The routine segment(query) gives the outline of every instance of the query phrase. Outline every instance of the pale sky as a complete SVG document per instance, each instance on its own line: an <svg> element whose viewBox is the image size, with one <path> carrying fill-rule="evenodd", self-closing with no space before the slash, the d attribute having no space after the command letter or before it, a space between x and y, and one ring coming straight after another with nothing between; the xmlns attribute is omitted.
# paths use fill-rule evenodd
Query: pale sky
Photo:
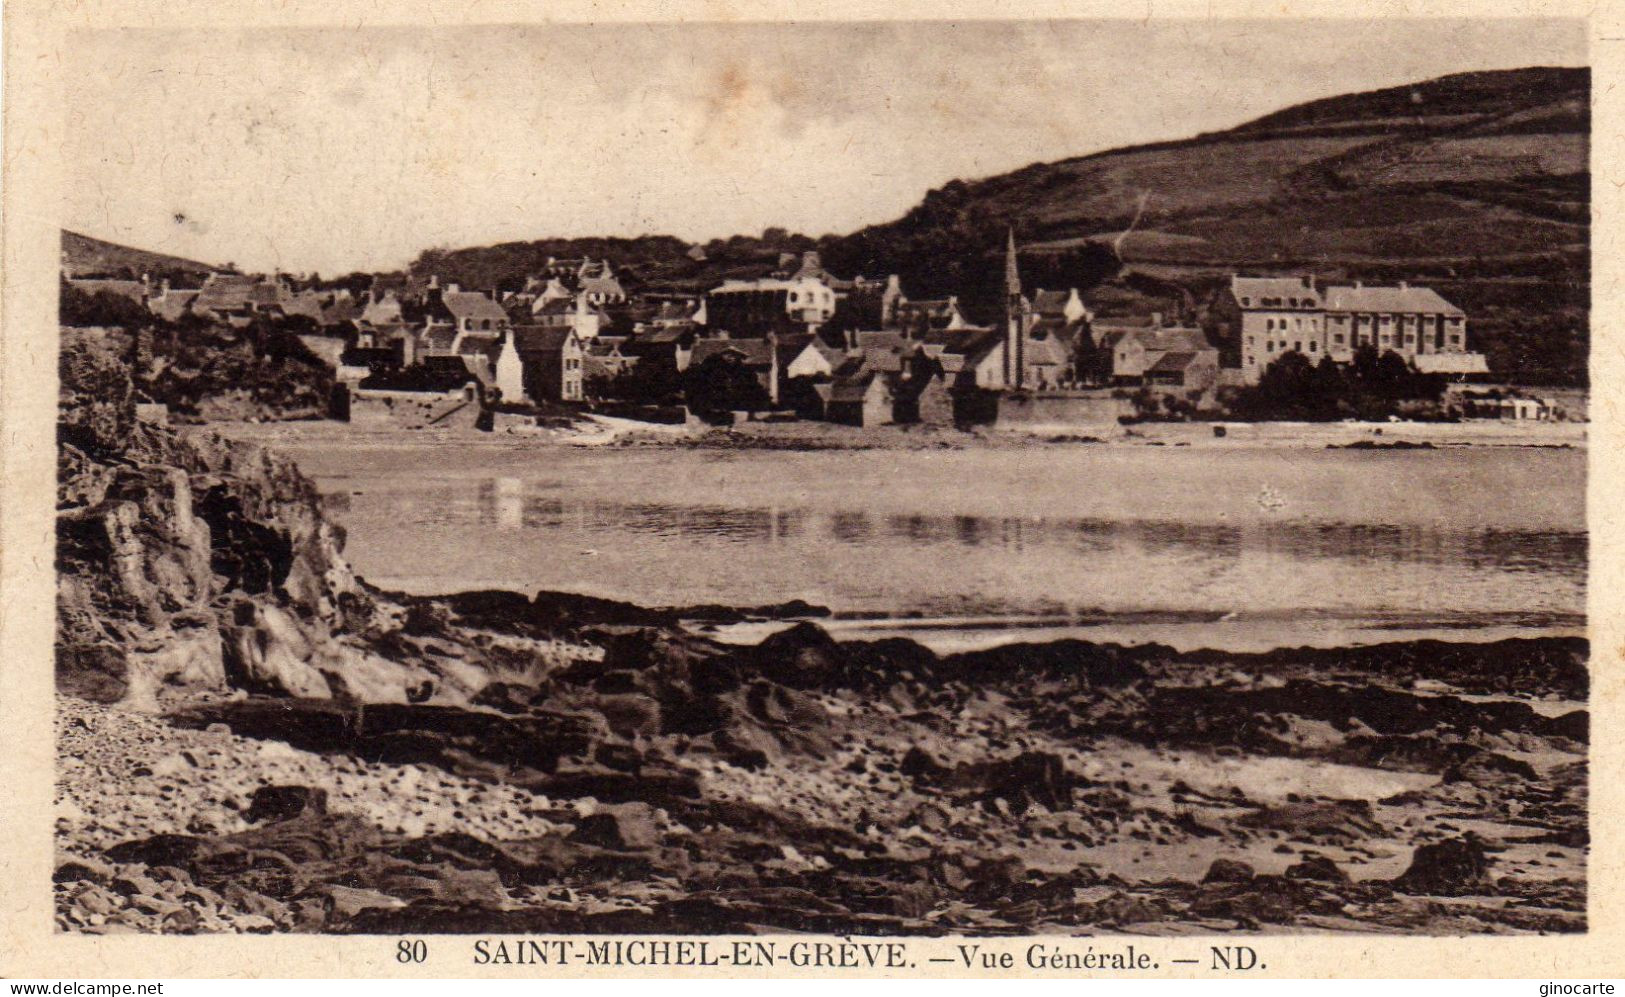
<svg viewBox="0 0 1625 997"><path fill-rule="evenodd" d="M256 270L340 272L401 267L423 249L550 237L667 234L697 241L778 226L816 236L896 219L936 185L1121 146L1226 128L1294 103L1478 69L1587 64L1584 22L1576 20L1369 21L704 24L206 31L105 30L77 35L69 81L65 227L137 247Z"/></svg>

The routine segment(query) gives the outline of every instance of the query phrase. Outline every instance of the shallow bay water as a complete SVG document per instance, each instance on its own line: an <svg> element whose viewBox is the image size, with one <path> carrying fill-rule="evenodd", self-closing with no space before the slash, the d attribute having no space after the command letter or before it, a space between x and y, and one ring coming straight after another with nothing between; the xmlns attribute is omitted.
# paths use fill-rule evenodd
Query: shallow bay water
<svg viewBox="0 0 1625 997"><path fill-rule="evenodd" d="M535 441L372 441L329 436L278 442L314 478L349 535L348 554L359 572L374 584L422 594L481 588L568 590L655 605L759 605L797 598L830 607L851 636L905 633L944 648L1065 635L1253 650L1283 644L1344 643L1418 636L1483 639L1517 633L1584 632L1586 564L1584 450L1476 447L1430 451L1353 451L1274 446L1179 449L1115 444L826 452L574 447Z"/></svg>

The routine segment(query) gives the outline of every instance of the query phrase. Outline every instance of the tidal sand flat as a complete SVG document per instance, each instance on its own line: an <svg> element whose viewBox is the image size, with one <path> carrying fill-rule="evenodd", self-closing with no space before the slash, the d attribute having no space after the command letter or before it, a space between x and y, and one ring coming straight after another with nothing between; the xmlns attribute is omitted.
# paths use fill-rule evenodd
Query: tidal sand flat
<svg viewBox="0 0 1625 997"><path fill-rule="evenodd" d="M1245 649L1414 638L1491 639L1519 634L1584 632L1586 560L1584 450L1481 447L1431 451L1360 451L1233 441L1214 449L993 443L948 449L790 452L677 448L609 450L533 441L439 439L423 434L370 434L329 426L278 427L272 438L307 470L352 540L347 554L361 575L386 588L425 594L480 588L571 591L651 605L756 605L797 599L830 608L837 620L950 648L1048 636ZM979 642L962 640L980 622Z"/></svg>

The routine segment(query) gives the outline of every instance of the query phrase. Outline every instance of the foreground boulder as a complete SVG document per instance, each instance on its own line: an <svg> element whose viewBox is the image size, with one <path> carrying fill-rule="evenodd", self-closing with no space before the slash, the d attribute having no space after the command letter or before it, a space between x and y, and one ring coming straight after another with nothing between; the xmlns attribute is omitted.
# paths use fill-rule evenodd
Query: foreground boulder
<svg viewBox="0 0 1625 997"><path fill-rule="evenodd" d="M1454 896L1493 893L1496 888L1489 871L1490 860L1482 843L1476 836L1470 834L1419 846L1414 853L1410 867L1393 882L1394 889L1408 893L1443 896Z"/></svg>

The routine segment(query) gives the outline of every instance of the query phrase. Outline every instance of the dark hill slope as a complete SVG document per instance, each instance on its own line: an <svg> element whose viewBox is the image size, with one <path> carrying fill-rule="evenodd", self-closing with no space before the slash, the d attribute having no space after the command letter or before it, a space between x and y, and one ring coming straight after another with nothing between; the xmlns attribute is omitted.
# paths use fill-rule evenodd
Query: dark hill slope
<svg viewBox="0 0 1625 997"><path fill-rule="evenodd" d="M1425 279L1470 312L1476 341L1497 369L1532 381L1583 382L1589 293L1589 70L1535 68L1456 75L1410 86L1321 100L1278 112L1228 131L1032 166L985 180L948 183L901 219L835 241L824 253L831 266L875 272L902 247L931 245L947 234L996 246L999 227L1012 222L1031 253L1059 250L1094 241L1114 244L1143 291L1148 279L1175 311L1210 298L1228 273L1313 272L1330 278ZM1133 304L1135 293L1106 293L1107 300Z"/></svg>
<svg viewBox="0 0 1625 997"><path fill-rule="evenodd" d="M120 276L137 280L144 272L155 277L168 276L178 286L195 286L213 270L227 270L183 258L129 247L105 241L67 230L61 232L61 258L63 272L78 276Z"/></svg>

